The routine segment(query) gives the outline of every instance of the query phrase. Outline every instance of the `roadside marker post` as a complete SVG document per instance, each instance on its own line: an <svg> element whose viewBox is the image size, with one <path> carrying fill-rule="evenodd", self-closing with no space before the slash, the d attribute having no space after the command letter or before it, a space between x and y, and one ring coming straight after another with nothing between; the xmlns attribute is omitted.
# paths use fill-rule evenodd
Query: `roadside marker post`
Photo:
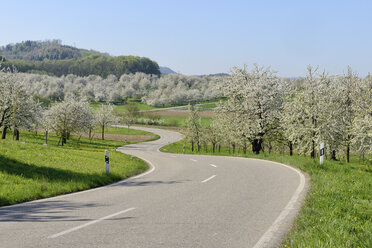
<svg viewBox="0 0 372 248"><path fill-rule="evenodd" d="M324 143L321 143L320 146L320 164L323 164L324 160Z"/></svg>
<svg viewBox="0 0 372 248"><path fill-rule="evenodd" d="M105 154L105 162L106 170L106 174L109 174L109 153L106 149Z"/></svg>

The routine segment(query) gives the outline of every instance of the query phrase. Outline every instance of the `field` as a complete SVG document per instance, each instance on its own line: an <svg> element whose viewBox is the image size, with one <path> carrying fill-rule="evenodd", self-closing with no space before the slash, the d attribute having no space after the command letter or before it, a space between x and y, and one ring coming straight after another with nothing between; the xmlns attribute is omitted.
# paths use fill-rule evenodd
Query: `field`
<svg viewBox="0 0 372 248"><path fill-rule="evenodd" d="M340 161L332 161L326 160L323 165L319 165L319 160L297 155L291 156L283 154L272 154L263 153L259 155L253 155L250 151L246 155L239 153L235 153L234 156L250 157L276 161L296 167L307 173L311 178L311 187L308 193L303 207L290 232L283 242L281 247L372 247L372 196L371 192L372 186L372 165L367 161L365 162L370 164L359 164L358 160L355 156L350 164ZM176 143L168 145L161 149L166 152L182 153L182 148L185 141L181 141ZM221 152L212 153L212 149L209 145L207 152L203 147L199 153L195 152L193 154L226 155L231 155L226 147L222 147ZM186 153L192 154L190 144L186 143Z"/></svg>
<svg viewBox="0 0 372 248"><path fill-rule="evenodd" d="M114 145L120 146L124 145L124 141L91 139L83 137L72 136L63 147L57 145L58 139L55 135L50 134L48 140L48 145L44 145L45 139L43 133L36 134L29 132L21 132L20 137L20 141L13 141L10 132L6 140L0 140L0 206L6 205L73 192L96 187L112 183L140 173L148 169L148 165L140 159L132 159L131 156L113 150ZM109 150L110 156L110 172L108 176L105 172L104 153L105 150ZM115 133L126 132L126 129L110 128L109 133ZM133 135L138 131L130 130ZM154 135L148 136L154 138Z"/></svg>
<svg viewBox="0 0 372 248"><path fill-rule="evenodd" d="M105 139L110 140L115 140L123 142L123 141L127 143L127 144L147 141L157 139L160 137L151 133L140 130L116 127L106 127L104 137L105 135ZM96 128L92 130L92 136L99 139L102 137L101 130L102 129ZM89 135L84 133L83 136L88 137L88 136Z"/></svg>
<svg viewBox="0 0 372 248"><path fill-rule="evenodd" d="M138 108L139 112L137 118L147 118L160 120L162 126L166 126L183 127L186 120L188 116L188 106L177 106L167 105L159 107L159 106L156 107L144 104L144 103L134 101L130 103L135 104ZM200 111L200 115L202 124L210 124L211 120L214 115L213 109L216 108L217 104L216 102L204 102L202 103L196 104ZM125 115L125 108L126 104L114 104L114 112L117 116L121 117ZM97 109L103 103L92 103L90 104L93 109ZM97 129L93 132L99 133ZM140 122L136 124L141 124Z"/></svg>

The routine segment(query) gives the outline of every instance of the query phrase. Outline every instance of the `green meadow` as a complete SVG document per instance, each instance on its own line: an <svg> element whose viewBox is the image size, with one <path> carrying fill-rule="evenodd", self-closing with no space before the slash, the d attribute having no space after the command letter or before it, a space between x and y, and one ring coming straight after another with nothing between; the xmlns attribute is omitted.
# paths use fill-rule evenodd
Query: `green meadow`
<svg viewBox="0 0 372 248"><path fill-rule="evenodd" d="M0 206L8 205L83 190L109 184L129 177L138 174L147 170L148 166L145 162L137 158L132 159L130 156L114 150L114 145L121 146L124 142L109 140L92 139L73 136L68 140L66 145L62 146L58 145L58 137L52 134L49 135L48 141L48 145L44 145L45 138L43 133L21 132L20 137L20 141L13 141L11 134L9 132L6 140L0 140ZM104 151L109 149L110 159L110 173L106 176L105 169ZM115 128L109 129L113 132L120 132ZM136 131L131 130L131 134Z"/></svg>

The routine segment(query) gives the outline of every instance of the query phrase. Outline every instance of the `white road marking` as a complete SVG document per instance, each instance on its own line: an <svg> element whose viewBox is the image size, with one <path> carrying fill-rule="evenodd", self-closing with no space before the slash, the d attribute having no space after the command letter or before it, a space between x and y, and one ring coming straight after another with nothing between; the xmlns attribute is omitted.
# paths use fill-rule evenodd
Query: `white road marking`
<svg viewBox="0 0 372 248"><path fill-rule="evenodd" d="M296 172L300 177L300 183L292 197L284 209L276 219L274 222L258 241L253 248L258 248L269 247L270 245L271 240L274 238L276 233L279 229L281 225L283 220L287 217L289 213L295 209L295 204L296 204L301 193L304 190L306 181L304 176L301 172L301 171L290 166L276 162L269 161L272 163L278 164L282 166L286 167Z"/></svg>
<svg viewBox="0 0 372 248"><path fill-rule="evenodd" d="M207 182L217 176L215 175L212 176L202 181L201 183L203 183Z"/></svg>
<svg viewBox="0 0 372 248"><path fill-rule="evenodd" d="M174 155L172 155L169 157L176 158L178 157Z"/></svg>
<svg viewBox="0 0 372 248"><path fill-rule="evenodd" d="M106 216L101 218L81 225L64 231L50 236L47 238L53 239L51 238L56 238L63 235L67 234L71 232L76 231L80 229L97 223L102 221L113 217L130 211L136 209L134 208L130 208L125 210Z"/></svg>
<svg viewBox="0 0 372 248"><path fill-rule="evenodd" d="M210 164L210 166L214 167L218 167L216 165L212 164Z"/></svg>
<svg viewBox="0 0 372 248"><path fill-rule="evenodd" d="M191 161L196 162L198 161L194 159L190 159Z"/></svg>

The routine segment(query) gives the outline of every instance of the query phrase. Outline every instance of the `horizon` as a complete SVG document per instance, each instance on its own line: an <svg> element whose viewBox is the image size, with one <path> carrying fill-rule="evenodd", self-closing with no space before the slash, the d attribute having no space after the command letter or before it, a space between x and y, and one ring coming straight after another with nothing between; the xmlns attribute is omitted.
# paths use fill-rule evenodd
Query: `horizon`
<svg viewBox="0 0 372 248"><path fill-rule="evenodd" d="M294 1L218 1L206 1L202 2L192 1L143 1L137 2L108 0L103 3L96 1L62 2L64 3L43 1L16 1L2 3L4 20L12 20L11 27L4 29L0 46L17 43L27 40L61 40L62 44L109 54L113 56L128 55L146 57L157 62L160 66L169 68L178 73L186 75L204 75L222 73L230 73L232 67L247 64L250 68L253 63L269 66L282 77L301 77L305 75L307 65L318 67L320 72L324 70L331 75L345 74L349 65L359 76L366 76L371 71L372 53L370 46L372 39L372 33L368 31L372 21L369 11L372 7L372 3L367 1L336 1L301 3Z"/></svg>

